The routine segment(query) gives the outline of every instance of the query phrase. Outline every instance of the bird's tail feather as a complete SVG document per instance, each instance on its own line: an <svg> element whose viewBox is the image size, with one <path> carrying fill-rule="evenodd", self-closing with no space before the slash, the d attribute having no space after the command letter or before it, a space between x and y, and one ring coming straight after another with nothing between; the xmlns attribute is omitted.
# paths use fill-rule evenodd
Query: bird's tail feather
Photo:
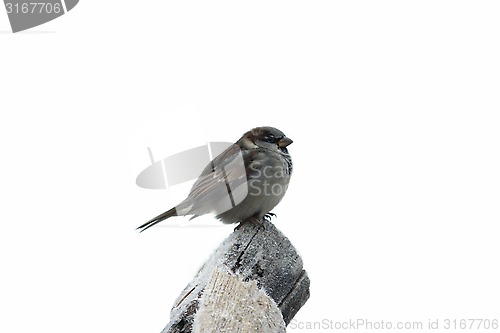
<svg viewBox="0 0 500 333"><path fill-rule="evenodd" d="M159 215L147 222L137 228L135 228L141 232L142 232L160 222L173 216L177 216L177 212L175 207Z"/></svg>

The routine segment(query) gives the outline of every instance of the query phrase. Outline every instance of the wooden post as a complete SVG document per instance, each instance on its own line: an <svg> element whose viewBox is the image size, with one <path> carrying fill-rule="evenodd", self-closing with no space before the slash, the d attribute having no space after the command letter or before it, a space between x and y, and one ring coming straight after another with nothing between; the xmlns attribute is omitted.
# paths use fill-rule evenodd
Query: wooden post
<svg viewBox="0 0 500 333"><path fill-rule="evenodd" d="M194 278L179 296L172 309L170 322L161 333L256 333L279 333L286 332L285 327L309 298L309 279L303 267L302 260L288 239L270 222L264 222L262 228L247 222L222 242L211 257L205 263Z"/></svg>

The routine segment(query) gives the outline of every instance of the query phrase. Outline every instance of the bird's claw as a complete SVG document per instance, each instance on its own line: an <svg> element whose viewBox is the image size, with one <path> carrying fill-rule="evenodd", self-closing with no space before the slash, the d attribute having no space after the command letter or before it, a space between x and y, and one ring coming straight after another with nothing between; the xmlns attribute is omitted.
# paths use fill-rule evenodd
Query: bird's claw
<svg viewBox="0 0 500 333"><path fill-rule="evenodd" d="M264 217L262 220L255 217L251 217L239 223L238 226L235 227L234 230L235 231L239 230L243 225L249 223L255 225L256 225L260 228L261 227L265 228L264 225Z"/></svg>
<svg viewBox="0 0 500 333"><path fill-rule="evenodd" d="M265 214L263 218L263 220L267 221L265 222L269 222L273 219L272 218L276 217L276 214L270 212L266 214Z"/></svg>

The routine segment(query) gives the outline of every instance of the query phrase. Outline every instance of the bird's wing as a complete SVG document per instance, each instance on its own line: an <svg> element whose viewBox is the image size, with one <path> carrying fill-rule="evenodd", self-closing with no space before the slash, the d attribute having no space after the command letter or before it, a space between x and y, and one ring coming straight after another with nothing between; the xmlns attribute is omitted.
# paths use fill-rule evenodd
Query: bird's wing
<svg viewBox="0 0 500 333"><path fill-rule="evenodd" d="M236 189L242 189L242 185L246 186L248 169L246 171L245 159L247 154L253 154L253 151L242 151L237 144L233 144L214 159L203 171L193 186L187 200L191 206L190 214L196 214L197 211L202 212L211 210L214 204L224 198L234 201L232 198Z"/></svg>

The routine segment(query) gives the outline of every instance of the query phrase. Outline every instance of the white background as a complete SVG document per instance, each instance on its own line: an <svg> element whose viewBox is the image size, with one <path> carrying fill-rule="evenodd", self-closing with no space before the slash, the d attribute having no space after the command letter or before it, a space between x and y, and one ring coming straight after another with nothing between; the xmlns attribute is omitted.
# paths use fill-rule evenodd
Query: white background
<svg viewBox="0 0 500 333"><path fill-rule="evenodd" d="M150 145L158 159L208 141L236 141L243 132L257 125L275 125L295 141L289 148L294 160L294 175L286 197L275 211L279 216L274 221L300 252L311 280L311 297L294 319L301 322L365 318L374 321L419 321L469 318L500 319L499 221L500 185L500 98L500 7L497 2L428 1L410 2L254 1L250 2L82 1L67 15L25 33L11 34L6 12L0 9L0 215L0 299L0 332L159 332L167 324L171 305L204 261L235 226L219 226L209 217L199 219L211 227L157 227L139 235L134 228L180 201L185 194L183 186L164 191L145 190L135 186L135 176L150 163L145 146ZM178 217L172 224L182 225L187 220ZM290 332L312 331L288 328Z"/></svg>

